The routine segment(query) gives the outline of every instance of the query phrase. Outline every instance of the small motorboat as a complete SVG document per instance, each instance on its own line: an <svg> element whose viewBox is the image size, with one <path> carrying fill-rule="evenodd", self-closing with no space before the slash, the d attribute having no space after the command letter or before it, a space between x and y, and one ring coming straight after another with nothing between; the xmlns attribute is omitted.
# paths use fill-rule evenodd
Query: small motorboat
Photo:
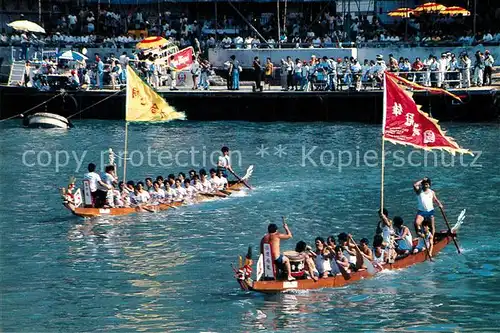
<svg viewBox="0 0 500 333"><path fill-rule="evenodd" d="M66 118L62 116L56 114L44 112L35 113L26 117L24 120L24 126L31 128L61 128L66 129L74 127L72 123Z"/></svg>

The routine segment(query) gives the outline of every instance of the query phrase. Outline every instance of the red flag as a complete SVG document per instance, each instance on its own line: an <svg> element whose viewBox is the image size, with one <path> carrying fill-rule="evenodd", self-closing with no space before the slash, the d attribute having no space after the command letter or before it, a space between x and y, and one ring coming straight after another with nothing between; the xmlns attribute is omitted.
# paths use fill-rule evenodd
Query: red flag
<svg viewBox="0 0 500 333"><path fill-rule="evenodd" d="M417 106L410 94L403 89L397 84L394 75L385 73L385 77L383 135L384 140L392 142L396 144L411 145L418 148L427 149L444 149L448 151L452 154L459 153L464 153L473 154L468 150L460 148L456 142L442 131L437 120L432 118L420 110L420 106Z"/></svg>

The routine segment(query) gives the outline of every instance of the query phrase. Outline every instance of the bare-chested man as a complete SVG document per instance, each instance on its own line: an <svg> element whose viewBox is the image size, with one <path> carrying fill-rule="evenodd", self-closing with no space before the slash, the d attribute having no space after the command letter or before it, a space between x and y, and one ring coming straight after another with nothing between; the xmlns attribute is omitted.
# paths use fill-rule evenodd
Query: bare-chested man
<svg viewBox="0 0 500 333"><path fill-rule="evenodd" d="M264 246L262 246L266 243L270 244L273 257L276 266L281 267L285 266L288 276L288 281L292 281L296 279L291 275L291 271L290 262L288 258L281 253L280 248L280 240L292 239L292 234L283 216L283 227L285 230L286 234L278 232L278 228L276 224L272 223L268 227L268 233L262 239L260 245L260 251L263 255L264 251L263 250Z"/></svg>

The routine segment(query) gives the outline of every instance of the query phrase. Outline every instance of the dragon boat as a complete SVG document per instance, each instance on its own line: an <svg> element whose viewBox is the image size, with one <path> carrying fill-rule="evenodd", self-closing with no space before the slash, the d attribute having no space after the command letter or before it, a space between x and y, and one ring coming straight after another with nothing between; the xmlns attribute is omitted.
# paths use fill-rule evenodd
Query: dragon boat
<svg viewBox="0 0 500 333"><path fill-rule="evenodd" d="M226 189L213 193L198 193L194 198L187 201L186 200L172 201L167 203L149 204L132 207L119 207L115 208L109 207L103 208L85 207L80 188L73 193L74 187L74 177L70 178L68 188L61 188L60 191L63 201L63 206L73 214L80 217L87 218L106 216L116 216L127 215L135 213L158 212L189 204L195 204L210 201L219 200L227 197L236 192L242 191L246 188L252 188L248 185L247 181L251 176L253 172L253 166L250 166L244 176L235 181L229 181ZM87 203L92 199L86 198ZM85 182L83 187L85 189Z"/></svg>
<svg viewBox="0 0 500 333"><path fill-rule="evenodd" d="M236 279L243 291L253 291L263 293L272 294L295 290L309 290L325 288L335 288L344 286L358 281L376 276L379 271L374 274L365 269L361 269L355 272L349 273L345 272L326 278L321 278L317 281L306 277L303 260L299 258L298 254L294 251L285 251L284 254L288 256L290 260L292 271L292 275L297 279L293 281L288 281L285 274L278 272L277 277L272 279L264 277L264 258L261 253L257 265L256 279L252 279L252 270L251 247L246 256L245 265L241 265L241 256L239 269L234 269ZM434 235L434 241L433 256L438 253L450 243L456 242L457 234L458 230L465 218L465 210L463 210L459 217L454 227L450 230L446 230L438 232ZM396 258L393 263L387 263L383 266L383 270L387 270L402 269L418 263L424 262L431 258L425 250L424 251Z"/></svg>

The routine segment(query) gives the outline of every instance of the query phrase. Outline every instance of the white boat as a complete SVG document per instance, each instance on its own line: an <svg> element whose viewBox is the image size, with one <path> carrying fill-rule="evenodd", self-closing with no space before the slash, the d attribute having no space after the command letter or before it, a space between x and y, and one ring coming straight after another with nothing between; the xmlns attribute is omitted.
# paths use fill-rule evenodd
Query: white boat
<svg viewBox="0 0 500 333"><path fill-rule="evenodd" d="M66 118L62 116L56 114L43 112L44 113L35 113L26 117L24 124L28 127L33 128L62 128L67 129L73 126L70 121Z"/></svg>

